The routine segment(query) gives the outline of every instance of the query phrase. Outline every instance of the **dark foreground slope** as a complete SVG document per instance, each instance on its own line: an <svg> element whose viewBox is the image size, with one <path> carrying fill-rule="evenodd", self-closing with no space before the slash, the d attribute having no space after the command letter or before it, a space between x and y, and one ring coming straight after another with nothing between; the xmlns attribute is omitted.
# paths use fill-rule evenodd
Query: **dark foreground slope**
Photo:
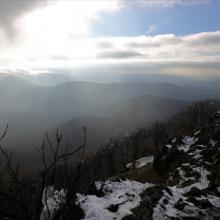
<svg viewBox="0 0 220 220"><path fill-rule="evenodd" d="M155 157L152 165L148 164L144 167L119 175L115 180L99 181L95 183L96 191L93 191L93 195L78 195L78 204L83 210L85 219L123 219L129 220L154 219L156 220L165 219L220 219L220 113L217 113L210 122L205 124L197 131L190 136L184 136L175 138L163 148L159 155ZM127 177L134 179L132 180L121 180ZM142 183L134 181L142 181Z"/></svg>
<svg viewBox="0 0 220 220"><path fill-rule="evenodd" d="M14 165L14 158L2 142L7 132L7 128L0 138L0 156L1 162L0 171L0 219L35 220L51 220L62 219L68 220L77 219L94 220L147 219L159 220L164 219L219 219L220 213L220 112L216 113L216 109L213 102L200 102L195 103L166 122L156 124L148 130L140 129L124 137L112 139L102 148L92 155L84 156L86 145L86 128L83 129L83 145L77 148L68 143L62 142L62 135L57 131L55 135L56 143L51 142L47 135L41 146L36 149L42 160L42 165L37 166L37 172L30 168L29 173L24 175L19 167Z"/></svg>

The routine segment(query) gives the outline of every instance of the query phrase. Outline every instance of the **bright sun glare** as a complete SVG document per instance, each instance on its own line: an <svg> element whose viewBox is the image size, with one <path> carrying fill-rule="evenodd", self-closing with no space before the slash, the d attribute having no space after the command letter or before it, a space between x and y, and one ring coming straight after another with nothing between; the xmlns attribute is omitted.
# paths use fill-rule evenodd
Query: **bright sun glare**
<svg viewBox="0 0 220 220"><path fill-rule="evenodd" d="M118 5L117 1L67 1L63 0L61 1L51 2L45 7L29 13L22 17L18 22L19 23L23 33L25 41L25 47L20 48L14 53L27 64L28 60L32 60L40 57L45 63L47 59L55 58L69 58L78 59L93 58L95 53L95 49L87 40L90 36L89 29L92 21L96 21L100 22L98 14L104 12L111 12L118 9Z"/></svg>

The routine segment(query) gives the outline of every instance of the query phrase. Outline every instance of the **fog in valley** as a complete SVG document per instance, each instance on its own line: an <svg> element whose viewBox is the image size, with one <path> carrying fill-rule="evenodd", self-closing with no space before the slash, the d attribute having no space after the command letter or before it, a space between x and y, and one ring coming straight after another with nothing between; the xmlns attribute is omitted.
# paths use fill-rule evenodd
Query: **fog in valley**
<svg viewBox="0 0 220 220"><path fill-rule="evenodd" d="M1 74L0 83L0 88L1 112L0 110L1 131L8 124L9 128L4 143L13 151L25 153L31 157L35 146L39 145L45 132L53 135L58 127L66 142L70 142L77 146L81 145L82 137L82 127L86 125L88 132L88 142L87 153L95 152L99 147L107 142L110 136L116 137L120 135L125 135L139 127L150 127L154 122L167 119L194 101L210 99L218 101L220 98L220 87L217 86L218 81L214 80L204 80L185 78L185 82L176 76L168 76L164 81L164 76L140 75L142 80L134 80L125 76L122 82L114 82L114 80L108 82L96 82L95 76L93 82L85 81L66 81L70 78L60 75L46 74L46 76L40 75L34 77L22 75ZM46 84L47 79L55 77L59 80L52 85ZM67 82L59 83L61 78Z"/></svg>

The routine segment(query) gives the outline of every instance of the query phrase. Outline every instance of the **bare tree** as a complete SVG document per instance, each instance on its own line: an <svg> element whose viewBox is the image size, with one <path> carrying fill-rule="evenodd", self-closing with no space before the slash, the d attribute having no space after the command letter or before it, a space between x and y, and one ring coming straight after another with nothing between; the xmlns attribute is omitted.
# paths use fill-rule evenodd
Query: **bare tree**
<svg viewBox="0 0 220 220"><path fill-rule="evenodd" d="M0 187L0 207L0 217L9 219L20 220L39 220L40 218L42 208L42 196L44 191L49 185L53 184L55 185L57 180L59 177L58 169L60 165L67 164L68 160L81 150L80 162L78 172L72 175L76 175L68 186L67 185L68 192L65 204L62 204L61 210L58 214L62 214L65 207L69 205L71 198L75 195L77 186L79 182L81 170L85 155L86 141L86 129L84 126L83 131L84 136L82 145L76 148L69 144L62 145L62 141L63 137L57 128L55 135L55 143L52 141L47 132L40 147L35 147L40 155L42 163L42 168L39 173L40 173L39 179L35 182L28 182L21 178L19 174L19 165L15 166L11 153L6 149L0 145L0 154L5 163L1 163L0 170L1 187ZM8 124L0 138L0 143L4 138L8 130ZM1 201L5 202L1 205Z"/></svg>
<svg viewBox="0 0 220 220"><path fill-rule="evenodd" d="M2 162L4 159L4 163L1 166L1 175L0 177L1 179L0 198L4 199L4 204L0 204L0 216L10 219L30 219L31 215L27 201L21 199L20 196L20 192L18 193L17 194L16 190L22 190L23 192L27 192L32 193L32 188L28 185L19 180L19 166L14 167L12 164L12 153L10 152L1 145L0 146L0 151L2 159ZM7 125L1 137L0 138L0 144L4 138L5 137L8 130L8 125ZM10 210L12 207L14 211L10 212ZM27 197L30 198L31 196Z"/></svg>

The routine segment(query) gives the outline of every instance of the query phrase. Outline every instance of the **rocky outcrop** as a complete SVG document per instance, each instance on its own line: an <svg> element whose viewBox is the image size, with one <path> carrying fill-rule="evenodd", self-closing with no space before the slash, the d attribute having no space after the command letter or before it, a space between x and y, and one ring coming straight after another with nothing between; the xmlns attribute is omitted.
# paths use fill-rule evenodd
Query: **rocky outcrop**
<svg viewBox="0 0 220 220"><path fill-rule="evenodd" d="M173 139L172 144L165 146L166 150L161 151L166 153L160 153L154 162L154 168L159 172L168 172L166 185L174 195L170 196L165 191L158 203L154 208L153 219L170 219L174 218L183 219L220 219L220 162L219 164L220 156L220 115L218 112L211 122L201 127L199 131L195 132L191 137L183 137L181 141ZM167 200L167 205L162 201Z"/></svg>
<svg viewBox="0 0 220 220"><path fill-rule="evenodd" d="M165 146L161 152L154 158L153 165L154 171L160 174L163 180L149 183L133 182L129 180L120 180L96 182L90 191L91 195L84 196L84 195L79 196L79 204L86 214L85 216L99 216L101 220L107 218L109 219L138 220L163 220L178 219L182 220L189 219L196 219L205 220L220 219L220 112L218 112L209 123L203 126L190 137L189 136L177 137ZM102 207L98 212L94 214L94 210L96 206ZM132 171L138 173L146 168L143 167ZM133 173L131 177L136 177ZM122 177L126 178L125 173Z"/></svg>

